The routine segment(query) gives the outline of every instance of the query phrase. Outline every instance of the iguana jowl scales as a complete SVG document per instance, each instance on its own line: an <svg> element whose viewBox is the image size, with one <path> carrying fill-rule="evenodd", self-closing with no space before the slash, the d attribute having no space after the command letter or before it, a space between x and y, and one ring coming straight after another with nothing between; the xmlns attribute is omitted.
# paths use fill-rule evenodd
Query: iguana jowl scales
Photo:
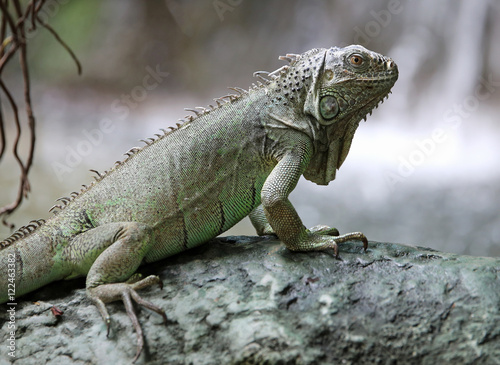
<svg viewBox="0 0 500 365"><path fill-rule="evenodd" d="M287 198L301 176L318 184L329 184L346 157L355 131L360 121L387 96L398 77L397 65L390 59L359 46L350 46L345 48L314 49L302 54L283 57L289 64L263 77L264 73L257 73L265 81L247 90L235 89L239 95L232 95L216 100L218 106L196 111L196 117L190 117L178 128L148 142L146 146L132 149L125 160L117 163L111 170L97 177L94 183L68 198L64 198L57 214L46 221L34 221L0 243L0 304L10 301L13 287L17 297L56 280L86 276L87 295L95 303L109 328L110 318L104 304L118 299L124 302L138 336L137 359L143 347L142 330L134 313L132 300L166 317L161 309L141 298L135 291L161 281L156 275L141 280L134 274L140 265L159 260L199 245L227 230L248 214L259 235L275 233L289 250L300 251L334 249L337 253L337 244L352 239L362 240L366 250L367 240L361 232L334 237L334 229L323 227L307 230Z"/></svg>

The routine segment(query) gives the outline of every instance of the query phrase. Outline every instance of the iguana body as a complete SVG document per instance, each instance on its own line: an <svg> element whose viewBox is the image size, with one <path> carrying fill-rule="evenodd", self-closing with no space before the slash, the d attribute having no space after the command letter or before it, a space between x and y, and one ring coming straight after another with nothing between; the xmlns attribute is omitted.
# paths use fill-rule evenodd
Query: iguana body
<svg viewBox="0 0 500 365"><path fill-rule="evenodd" d="M16 297L56 280L87 276L87 294L97 306L109 326L109 316L103 303L123 299L138 335L138 356L142 348L142 333L132 308L131 299L165 316L160 309L141 299L135 290L160 281L155 275L133 283L129 279L141 264L156 261L201 244L227 230L248 214L259 234L275 233L289 249L301 251L337 248L337 243L353 238L368 242L360 232L333 238L332 230L326 229L316 233L306 230L287 197L302 175L319 184L325 184L334 179L335 173L346 157L355 131L360 121L387 96L398 76L397 68L392 60L357 46L344 48L315 49L300 55L287 55L290 64L270 74L269 80L246 91L238 89L239 94L217 100L217 107L199 112L177 129L147 143L146 147L132 149L127 159L96 179L92 184L63 202L58 213L46 222L36 222L22 229L0 244L0 303L10 301L7 290L14 277Z"/></svg>

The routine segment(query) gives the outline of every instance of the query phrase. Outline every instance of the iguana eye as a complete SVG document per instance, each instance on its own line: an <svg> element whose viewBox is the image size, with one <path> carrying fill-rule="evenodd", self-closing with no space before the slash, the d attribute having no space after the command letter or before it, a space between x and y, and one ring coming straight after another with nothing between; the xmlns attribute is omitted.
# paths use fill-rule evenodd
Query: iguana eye
<svg viewBox="0 0 500 365"><path fill-rule="evenodd" d="M339 107L337 101L333 96L328 95L323 97L320 101L320 106L319 104L321 116L326 120L330 120L334 118L338 113L339 111Z"/></svg>
<svg viewBox="0 0 500 365"><path fill-rule="evenodd" d="M353 66L358 67L362 66L364 62L364 60L362 56L358 54L354 54L350 56L350 62Z"/></svg>

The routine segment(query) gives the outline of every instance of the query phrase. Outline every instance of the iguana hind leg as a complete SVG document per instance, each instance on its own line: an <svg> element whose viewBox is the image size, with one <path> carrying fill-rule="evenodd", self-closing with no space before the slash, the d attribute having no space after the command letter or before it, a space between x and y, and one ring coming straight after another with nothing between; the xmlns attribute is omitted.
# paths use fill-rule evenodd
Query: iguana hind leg
<svg viewBox="0 0 500 365"><path fill-rule="evenodd" d="M263 206L260 205L252 211L249 215L250 220L256 231L259 236L266 235L271 235L276 234L266 218Z"/></svg>
<svg viewBox="0 0 500 365"><path fill-rule="evenodd" d="M138 304L156 312L162 316L166 323L167 318L163 310L153 304L142 299L136 291L155 284L162 286L160 278L154 275L138 280L138 275L133 275L150 249L153 239L151 229L147 225L134 222L121 222L102 225L78 235L68 247L67 255L71 258L70 262L80 263L80 265L75 264L74 276L88 271L86 283L87 295L97 307L106 323L108 334L111 320L105 304L114 301L122 301L131 320L137 335L137 350L134 361L139 357L144 345L143 333L133 307L132 300Z"/></svg>

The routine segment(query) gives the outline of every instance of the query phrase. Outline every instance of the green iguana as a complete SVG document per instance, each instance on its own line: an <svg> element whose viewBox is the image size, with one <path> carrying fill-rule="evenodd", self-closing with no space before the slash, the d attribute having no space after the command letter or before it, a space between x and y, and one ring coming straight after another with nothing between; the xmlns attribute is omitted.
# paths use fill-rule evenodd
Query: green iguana
<svg viewBox="0 0 500 365"><path fill-rule="evenodd" d="M248 215L259 235L276 234L289 250L298 251L333 249L337 256L337 244L354 239L361 240L366 251L368 239L360 232L339 236L337 231L323 225L307 230L287 197L302 176L320 185L328 185L347 156L354 133L360 121L386 98L398 77L398 69L393 60L358 46L344 48L314 49L299 55L291 54L279 58L290 63L271 73L256 72L263 81L247 90L233 88L238 93L216 99L216 107L194 109L195 117L190 116L174 129L146 142L144 147L130 149L125 159L103 174L97 173L96 181L68 198L62 198L55 215L46 221L33 221L0 243L0 303L5 303L54 281L86 276L86 295L95 303L106 323L109 332L110 318L104 304L122 299L137 334L137 359L143 348L142 330L133 309L132 300L158 313L166 320L165 311L139 297L136 290L161 282L157 275L140 279L135 273L140 265L159 260L204 243L227 230Z"/></svg>

